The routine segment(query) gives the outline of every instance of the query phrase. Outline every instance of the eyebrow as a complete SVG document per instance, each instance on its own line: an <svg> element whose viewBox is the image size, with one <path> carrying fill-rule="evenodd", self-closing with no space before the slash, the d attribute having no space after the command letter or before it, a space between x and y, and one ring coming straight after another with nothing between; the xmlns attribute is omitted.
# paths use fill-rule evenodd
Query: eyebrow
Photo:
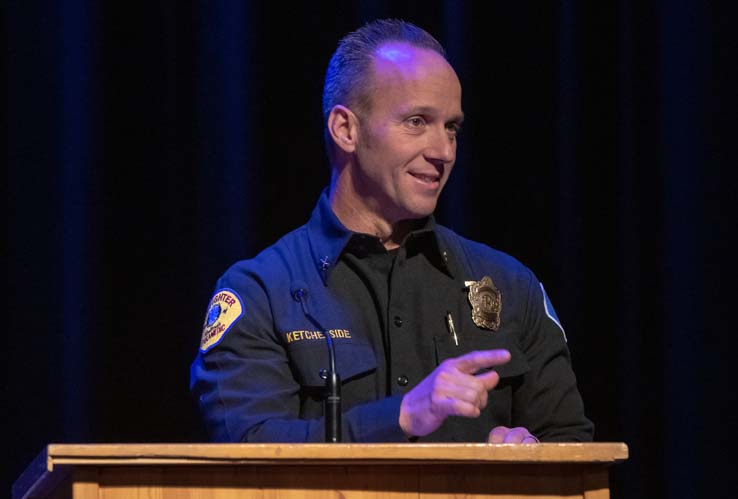
<svg viewBox="0 0 738 499"><path fill-rule="evenodd" d="M404 114L411 115L421 114L422 115L433 115L437 114L437 110L435 108L427 106L419 106L408 109ZM464 120L464 115L462 112L461 114L453 117L449 120L446 121L446 123L453 123L462 124Z"/></svg>

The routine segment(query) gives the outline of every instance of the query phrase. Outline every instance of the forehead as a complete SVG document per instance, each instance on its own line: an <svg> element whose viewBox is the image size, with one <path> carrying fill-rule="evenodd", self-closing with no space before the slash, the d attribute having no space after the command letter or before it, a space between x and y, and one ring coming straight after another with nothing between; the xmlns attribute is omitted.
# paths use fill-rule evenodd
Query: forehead
<svg viewBox="0 0 738 499"><path fill-rule="evenodd" d="M433 100L445 102L447 106L460 108L461 87L455 72L448 62L439 54L432 50L413 46L403 42L389 42L380 46L374 53L372 79L372 100L375 104L400 99L407 105L425 105L423 102L409 102L409 100Z"/></svg>
<svg viewBox="0 0 738 499"><path fill-rule="evenodd" d="M373 71L378 83L389 80L398 79L410 81L445 76L456 79L455 73L448 62L439 54L433 50L414 46L404 42L388 42L379 46L374 52L373 65Z"/></svg>

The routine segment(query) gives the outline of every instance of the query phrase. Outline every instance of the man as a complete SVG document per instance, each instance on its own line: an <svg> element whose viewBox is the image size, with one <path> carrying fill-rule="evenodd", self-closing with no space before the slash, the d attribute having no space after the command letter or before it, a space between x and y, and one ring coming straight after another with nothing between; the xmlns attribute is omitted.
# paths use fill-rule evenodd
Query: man
<svg viewBox="0 0 738 499"><path fill-rule="evenodd" d="M458 132L463 119L460 83L437 41L422 29L401 21L381 19L343 38L328 67L323 98L326 143L332 170L331 182L307 223L255 257L232 266L219 281L206 318L200 351L192 367L191 386L213 438L218 441L287 442L322 441L324 437L322 368L329 366L324 332L334 338L337 371L343 380L343 440L358 442L387 441L481 441L519 443L592 440L593 425L585 418L563 332L544 290L532 272L511 257L461 237L434 222L432 213L455 162Z"/></svg>

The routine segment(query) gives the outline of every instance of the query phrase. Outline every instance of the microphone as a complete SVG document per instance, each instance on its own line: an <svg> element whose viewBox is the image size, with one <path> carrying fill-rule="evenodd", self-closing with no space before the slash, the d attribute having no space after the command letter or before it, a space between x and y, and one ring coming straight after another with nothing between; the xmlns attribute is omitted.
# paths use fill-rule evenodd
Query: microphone
<svg viewBox="0 0 738 499"><path fill-rule="evenodd" d="M342 441L341 381L335 365L335 350L333 341L329 333L309 311L308 299L308 291L306 285L300 281L295 281L291 291L293 298L300 303L304 314L322 333L326 340L330 365L326 371L325 381L326 391L324 402L325 434L325 441L331 443L337 443Z"/></svg>

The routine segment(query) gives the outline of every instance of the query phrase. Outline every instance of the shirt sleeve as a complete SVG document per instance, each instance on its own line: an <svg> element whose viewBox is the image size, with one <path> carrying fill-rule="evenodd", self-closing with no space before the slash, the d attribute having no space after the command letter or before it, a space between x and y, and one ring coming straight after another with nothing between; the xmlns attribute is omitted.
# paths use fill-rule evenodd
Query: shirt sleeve
<svg viewBox="0 0 738 499"><path fill-rule="evenodd" d="M325 418L304 419L300 417L300 386L293 374L285 348L274 331L270 305L267 294L255 277L246 273L229 271L217 284L215 296L224 289L231 290L242 307L243 315L214 342L212 338L205 340L191 368L190 390L197 401L205 424L213 440L221 442L325 442ZM390 397L349 408L343 412L343 442L398 442L407 440L399 425L400 397ZM206 318L206 326L219 311L212 312L212 302Z"/></svg>
<svg viewBox="0 0 738 499"><path fill-rule="evenodd" d="M521 342L530 368L513 394L513 425L525 427L544 442L591 441L593 437L594 425L585 416L583 402L578 390L564 331L540 282L531 274L528 289L528 297L525 332L521 335Z"/></svg>

